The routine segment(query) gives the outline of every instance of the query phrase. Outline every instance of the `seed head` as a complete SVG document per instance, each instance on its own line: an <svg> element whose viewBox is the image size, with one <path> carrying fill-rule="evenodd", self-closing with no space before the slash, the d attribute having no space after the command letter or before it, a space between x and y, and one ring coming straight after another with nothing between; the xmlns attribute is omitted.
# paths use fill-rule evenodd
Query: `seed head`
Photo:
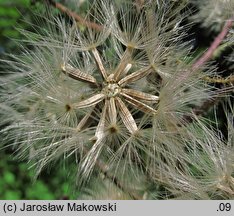
<svg viewBox="0 0 234 216"><path fill-rule="evenodd" d="M187 63L184 57L182 47L188 51L186 47L179 45L181 37L179 25L181 18L180 8L174 12L175 7L157 3L153 1L148 3L140 10L133 5L128 3L118 6L111 1L104 0L95 2L88 13L87 19L94 21L103 27L98 31L88 28L82 30L75 25L70 25L63 20L51 17L48 30L43 34L38 34L36 38L27 32L23 32L28 39L24 40L31 43L34 47L32 51L25 48L21 56L12 56L13 60L7 62L13 68L9 75L2 80L1 101L0 111L5 117L3 123L10 125L2 130L7 140L15 143L19 150L21 156L27 156L36 167L39 173L44 166L56 159L74 157L77 164L81 181L89 178L99 160L105 160L112 171L114 167L116 173L134 171L134 166L139 166L141 171L146 170L152 165L161 164L164 159L158 154L166 149L172 154L180 156L186 142L181 139L180 133L189 135L182 126L185 122L184 115L192 115L191 107L201 103L203 99L209 97L209 87L199 78L206 76L199 71L191 69L192 63Z"/></svg>

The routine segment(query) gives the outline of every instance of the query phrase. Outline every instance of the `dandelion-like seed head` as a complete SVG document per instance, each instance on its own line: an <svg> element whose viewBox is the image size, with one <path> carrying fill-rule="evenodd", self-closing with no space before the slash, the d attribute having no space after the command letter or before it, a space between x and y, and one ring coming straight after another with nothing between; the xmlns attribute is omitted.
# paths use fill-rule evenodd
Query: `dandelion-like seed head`
<svg viewBox="0 0 234 216"><path fill-rule="evenodd" d="M191 107L208 97L209 88L200 78L204 75L198 70L191 69L191 63L187 63L183 55L182 46L178 46L181 37L179 25L181 8L175 11L175 5L160 4L160 11L157 2L148 3L140 10L131 4L124 4L118 7L109 0L95 2L87 16L87 20L91 20L100 25L100 29L85 28L81 30L75 25L70 25L60 19L52 18L49 25L49 30L42 35L38 34L35 40L29 32L23 32L27 38L26 41L35 46L33 52L25 48L23 56L13 56L13 60L6 62L14 67L8 77L0 82L5 89L2 94L3 102L0 108L3 114L8 109L7 116L3 124L9 124L1 133L7 134L6 139L15 143L18 147L21 156L28 156L33 166L37 166L38 174L49 163L63 157L68 158L73 156L78 166L80 181L87 180L93 172L94 168L104 160L107 164L104 171L111 170L114 174L120 170L124 173L132 171L137 178L134 166L138 167L140 171L148 170L150 166L160 165L165 160L158 154L165 148L173 154L180 155L184 142L180 142L180 133L187 133L181 127L184 122L184 114L191 115ZM173 14L169 8L173 8Z"/></svg>

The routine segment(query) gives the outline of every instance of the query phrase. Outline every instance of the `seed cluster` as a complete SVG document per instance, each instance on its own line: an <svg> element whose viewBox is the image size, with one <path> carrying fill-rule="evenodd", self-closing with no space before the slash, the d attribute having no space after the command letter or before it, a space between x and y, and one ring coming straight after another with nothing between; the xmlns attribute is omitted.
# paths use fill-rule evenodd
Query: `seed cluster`
<svg viewBox="0 0 234 216"><path fill-rule="evenodd" d="M97 127L96 136L98 133L100 137L104 136L105 119L107 119L107 114L112 124L116 124L118 114L121 118L125 126L131 134L135 133L138 128L136 123L131 113L128 108L128 105L132 106L137 109L142 111L142 112L155 114L156 110L148 104L156 104L158 100L158 96L146 93L136 90L129 88L128 85L137 81L141 79L150 74L152 70L151 67L146 67L136 71L130 73L132 65L124 58L120 60L119 64L112 74L108 74L105 69L101 59L100 54L96 48L92 50L93 56L97 65L99 72L102 77L102 83L98 83L98 82L93 76L83 72L78 69L72 67L72 66L63 64L61 67L64 73L73 78L90 84L96 86L98 92L90 97L83 100L75 104L74 103L74 107L79 109L91 107L94 107L98 104L104 100L104 106L102 107L102 111L101 118L99 124L102 124L102 127ZM83 126L88 120L86 115L83 120L81 120ZM129 51L128 47L123 55L123 57L127 55ZM100 92L99 90L99 86L103 86Z"/></svg>

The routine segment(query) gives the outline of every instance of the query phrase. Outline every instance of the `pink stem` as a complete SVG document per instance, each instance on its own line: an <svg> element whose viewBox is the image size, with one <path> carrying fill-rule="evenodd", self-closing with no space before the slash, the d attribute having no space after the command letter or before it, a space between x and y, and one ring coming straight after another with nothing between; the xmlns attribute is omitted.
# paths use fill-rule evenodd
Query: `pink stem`
<svg viewBox="0 0 234 216"><path fill-rule="evenodd" d="M222 30L205 53L194 63L193 68L193 69L197 69L210 59L217 48L221 43L224 39L228 33L230 28L231 28L233 21L233 19L229 19L231 20L227 20Z"/></svg>

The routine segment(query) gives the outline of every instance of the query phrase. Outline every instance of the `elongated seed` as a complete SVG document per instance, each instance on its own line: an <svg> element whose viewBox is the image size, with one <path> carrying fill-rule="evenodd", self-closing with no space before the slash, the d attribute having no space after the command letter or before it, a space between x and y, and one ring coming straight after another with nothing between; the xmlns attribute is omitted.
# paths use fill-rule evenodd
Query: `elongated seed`
<svg viewBox="0 0 234 216"><path fill-rule="evenodd" d="M102 110L101 116L98 124L97 127L95 134L95 138L98 140L103 138L105 134L105 130L104 132L105 128L106 115L107 107L107 101L105 101L105 104Z"/></svg>
<svg viewBox="0 0 234 216"><path fill-rule="evenodd" d="M131 68L132 66L132 64L128 63L130 64L127 64L121 75L125 76Z"/></svg>
<svg viewBox="0 0 234 216"><path fill-rule="evenodd" d="M118 66L114 73L114 78L115 80L119 80L119 79L122 75L127 74L127 73L130 69L132 65L132 64L128 63L131 61L131 53L132 53L131 49L127 48L124 53Z"/></svg>
<svg viewBox="0 0 234 216"><path fill-rule="evenodd" d="M125 85L138 80L146 76L152 71L151 67L149 67L147 68L141 69L121 79L118 83L122 88Z"/></svg>
<svg viewBox="0 0 234 216"><path fill-rule="evenodd" d="M96 63L100 71L102 76L103 76L104 80L107 80L107 74L103 65L102 62L101 58L97 49L95 48L91 50L93 51L92 52L94 56Z"/></svg>
<svg viewBox="0 0 234 216"><path fill-rule="evenodd" d="M155 110L151 107L150 106L139 101L124 93L120 93L125 99L126 101L135 107L144 112L151 113L156 113L156 110Z"/></svg>
<svg viewBox="0 0 234 216"><path fill-rule="evenodd" d="M132 97L136 97L135 98L151 102L155 102L159 100L159 97L157 96L142 92L132 89L128 89L125 88L121 89L122 92Z"/></svg>
<svg viewBox="0 0 234 216"><path fill-rule="evenodd" d="M125 126L130 132L132 134L136 132L138 130L137 125L135 121L130 112L123 102L119 97L116 97L115 99L117 102L120 113L120 116Z"/></svg>
<svg viewBox="0 0 234 216"><path fill-rule="evenodd" d="M61 67L63 72L69 76L70 77L76 80L82 81L97 85L97 82L95 78L91 75L85 73L76 68L75 68L70 65L62 65Z"/></svg>
<svg viewBox="0 0 234 216"><path fill-rule="evenodd" d="M80 120L79 124L78 124L76 129L78 130L76 131L80 131L87 123L90 118L90 116L91 116L94 109L94 108L89 112Z"/></svg>
<svg viewBox="0 0 234 216"><path fill-rule="evenodd" d="M75 104L74 105L75 108L84 108L88 107L93 106L102 101L105 97L105 95L101 93L99 94L97 94L87 99Z"/></svg>
<svg viewBox="0 0 234 216"><path fill-rule="evenodd" d="M112 96L108 102L108 111L110 119L110 121L112 124L116 124L117 118L117 113L116 109L115 100Z"/></svg>

